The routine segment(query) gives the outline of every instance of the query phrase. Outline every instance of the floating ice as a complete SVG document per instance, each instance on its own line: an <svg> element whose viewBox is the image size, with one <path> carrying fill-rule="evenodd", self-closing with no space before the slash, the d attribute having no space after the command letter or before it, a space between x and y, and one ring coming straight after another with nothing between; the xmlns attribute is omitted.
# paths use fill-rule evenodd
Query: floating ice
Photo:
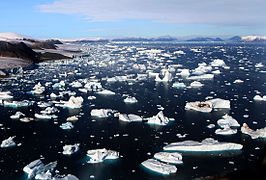
<svg viewBox="0 0 266 180"><path fill-rule="evenodd" d="M204 80L213 79L214 77L214 75L212 74L202 74L204 75L192 76L191 76L186 79L191 80ZM192 85L195 86L195 83Z"/></svg>
<svg viewBox="0 0 266 180"><path fill-rule="evenodd" d="M190 75L189 69L182 69L180 73L178 74L185 77L186 77Z"/></svg>
<svg viewBox="0 0 266 180"><path fill-rule="evenodd" d="M67 145L63 146L63 152L61 152L65 155L70 155L78 151L79 149L79 144L76 144L72 145Z"/></svg>
<svg viewBox="0 0 266 180"><path fill-rule="evenodd" d="M127 122L136 122L144 120L142 118L142 117L139 116L134 114L119 114L118 119L119 117L119 120Z"/></svg>
<svg viewBox="0 0 266 180"><path fill-rule="evenodd" d="M224 126L224 128L222 129L217 129L215 132L215 134L224 135L229 135L236 134L237 133L237 129L231 129L230 126Z"/></svg>
<svg viewBox="0 0 266 180"><path fill-rule="evenodd" d="M55 119L58 117L55 115L41 114L35 113L35 117L39 119Z"/></svg>
<svg viewBox="0 0 266 180"><path fill-rule="evenodd" d="M237 121L237 120L227 114L223 116L221 120L220 118L217 122L218 125L223 128L228 127L226 126L233 127L239 127L240 125Z"/></svg>
<svg viewBox="0 0 266 180"><path fill-rule="evenodd" d="M204 85L202 83L197 81L193 81L190 85L191 87L196 88L202 87Z"/></svg>
<svg viewBox="0 0 266 180"><path fill-rule="evenodd" d="M185 110L193 110L201 112L208 113L212 111L212 103L210 102L204 101L206 102L195 101L197 102L190 102L186 103L185 108Z"/></svg>
<svg viewBox="0 0 266 180"><path fill-rule="evenodd" d="M2 148L6 148L16 146L16 144L13 139L16 137L14 135L13 137L9 137L8 139L3 140L0 147Z"/></svg>
<svg viewBox="0 0 266 180"><path fill-rule="evenodd" d="M245 81L238 79L236 79L233 83L237 84L242 83Z"/></svg>
<svg viewBox="0 0 266 180"><path fill-rule="evenodd" d="M94 96L88 96L88 100L93 100L97 98Z"/></svg>
<svg viewBox="0 0 266 180"><path fill-rule="evenodd" d="M256 63L255 66L256 68L260 68L265 66L260 62L261 63Z"/></svg>
<svg viewBox="0 0 266 180"><path fill-rule="evenodd" d="M24 172L28 174L28 179L30 179L34 178L37 179L39 177L43 176L42 175L42 174L46 174L46 173L51 171L56 167L57 163L56 161L54 162L52 162L46 165L44 165L40 159L33 161L29 164L24 167L23 170ZM36 178L37 177L36 176L38 177Z"/></svg>
<svg viewBox="0 0 266 180"><path fill-rule="evenodd" d="M67 122L60 125L61 130L62 129L67 130L74 128L73 124L71 122Z"/></svg>
<svg viewBox="0 0 266 180"><path fill-rule="evenodd" d="M211 66L217 67L226 66L225 62L223 60L219 59L216 59L211 62Z"/></svg>
<svg viewBox="0 0 266 180"><path fill-rule="evenodd" d="M261 129L254 130L250 129L246 123L243 123L242 127L241 128L241 132L245 134L250 135L252 139L262 138L266 138L266 127Z"/></svg>
<svg viewBox="0 0 266 180"><path fill-rule="evenodd" d="M30 106L34 103L27 100L22 100L24 101L3 101L4 108L5 107L11 107L13 108L26 107Z"/></svg>
<svg viewBox="0 0 266 180"><path fill-rule="evenodd" d="M114 93L113 91L104 89L104 90L96 92L99 94L102 95L115 95L115 91Z"/></svg>
<svg viewBox="0 0 266 180"><path fill-rule="evenodd" d="M146 122L149 124L163 125L167 125L169 123L169 119L166 117L164 115L162 111L160 111L157 115L147 118L143 119L148 121Z"/></svg>
<svg viewBox="0 0 266 180"><path fill-rule="evenodd" d="M34 86L32 91L29 93L33 94L37 94L37 95L41 94L45 91L45 87L42 86L40 82Z"/></svg>
<svg viewBox="0 0 266 180"><path fill-rule="evenodd" d="M266 96L265 94L262 98L260 95L255 95L253 99L256 101L266 101Z"/></svg>
<svg viewBox="0 0 266 180"><path fill-rule="evenodd" d="M70 109L74 109L81 108L83 102L83 98L81 96L77 97L71 96L69 100L70 101L61 101L59 102L64 104L55 104L58 106L65 107Z"/></svg>
<svg viewBox="0 0 266 180"><path fill-rule="evenodd" d="M155 158L163 162L168 163L177 164L181 164L183 163L182 158L182 154L177 152L159 152L155 154L154 157Z"/></svg>
<svg viewBox="0 0 266 180"><path fill-rule="evenodd" d="M56 108L54 107L47 107L46 109L41 111L42 114L52 114L60 111Z"/></svg>
<svg viewBox="0 0 266 180"><path fill-rule="evenodd" d="M11 99L14 97L12 96L10 91L6 91L8 92L0 92L0 100L4 100Z"/></svg>
<svg viewBox="0 0 266 180"><path fill-rule="evenodd" d="M172 80L172 76L170 72L166 69L163 69L161 72L161 73L163 77L164 78L160 78L159 74L156 75L155 81L158 82L168 82Z"/></svg>
<svg viewBox="0 0 266 180"><path fill-rule="evenodd" d="M136 103L139 101L134 97L129 96L125 98L124 101L126 103Z"/></svg>
<svg viewBox="0 0 266 180"><path fill-rule="evenodd" d="M219 70L214 70L216 71L212 71L212 73L218 75L216 74L221 74L221 71Z"/></svg>
<svg viewBox="0 0 266 180"><path fill-rule="evenodd" d="M52 88L56 89L59 88L57 89L64 87L65 87L65 82L63 81L58 82L60 83L55 83L52 87Z"/></svg>
<svg viewBox="0 0 266 180"><path fill-rule="evenodd" d="M77 121L78 119L78 117L76 116L73 116L69 117L65 120L70 121Z"/></svg>
<svg viewBox="0 0 266 180"><path fill-rule="evenodd" d="M76 81L73 82L69 85L73 87L75 88L79 88L83 86L82 85L80 82Z"/></svg>
<svg viewBox="0 0 266 180"><path fill-rule="evenodd" d="M182 142L178 142L172 143L168 145L163 148L164 150L175 151L190 151L201 152L220 151L237 150L241 150L243 146L240 144L228 142L217 142L219 141L212 139L214 138L207 138L200 142L196 141L188 140Z"/></svg>
<svg viewBox="0 0 266 180"><path fill-rule="evenodd" d="M68 175L61 177L57 177L59 176L53 177L53 179L51 180L79 180L76 176L69 174Z"/></svg>
<svg viewBox="0 0 266 180"><path fill-rule="evenodd" d="M230 102L229 100L225 100L220 98L216 98L214 99L208 100L208 102L212 103L212 107L215 109L230 109Z"/></svg>
<svg viewBox="0 0 266 180"><path fill-rule="evenodd" d="M91 112L91 116L101 118L105 118L112 117L114 115L115 111L111 109L93 109Z"/></svg>
<svg viewBox="0 0 266 180"><path fill-rule="evenodd" d="M172 173L176 173L177 169L176 166L163 163L158 161L154 159L149 159L145 161L140 164L147 168L155 172L162 174L168 175Z"/></svg>
<svg viewBox="0 0 266 180"><path fill-rule="evenodd" d="M102 89L102 86L100 82L95 82L91 81L91 82L86 83L84 87L85 88L89 90L87 91L98 91Z"/></svg>
<svg viewBox="0 0 266 180"><path fill-rule="evenodd" d="M17 111L19 112L17 112L13 115L10 116L11 119L18 119L23 116L25 116L25 114L22 114L24 113Z"/></svg>
<svg viewBox="0 0 266 180"><path fill-rule="evenodd" d="M174 82L176 83L173 83L172 87L175 88L185 88L187 86L185 84L181 82L182 83L178 82Z"/></svg>
<svg viewBox="0 0 266 180"><path fill-rule="evenodd" d="M102 149L88 150L87 152L87 156L90 157L90 161L89 159L88 163L99 163L105 161L103 160L114 159L118 159L119 157L119 152L114 151L112 150L108 150L104 148Z"/></svg>

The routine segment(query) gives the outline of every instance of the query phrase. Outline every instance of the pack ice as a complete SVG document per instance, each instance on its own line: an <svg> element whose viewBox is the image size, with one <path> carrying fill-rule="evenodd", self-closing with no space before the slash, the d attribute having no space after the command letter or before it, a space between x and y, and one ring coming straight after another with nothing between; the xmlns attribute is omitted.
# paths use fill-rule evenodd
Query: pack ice
<svg viewBox="0 0 266 180"><path fill-rule="evenodd" d="M200 142L196 141L188 140L182 142L178 142L172 143L164 147L163 149L167 151L188 151L203 152L220 151L239 150L240 150L244 147L240 144L228 142L217 142L219 141L212 139L214 138L207 138Z"/></svg>

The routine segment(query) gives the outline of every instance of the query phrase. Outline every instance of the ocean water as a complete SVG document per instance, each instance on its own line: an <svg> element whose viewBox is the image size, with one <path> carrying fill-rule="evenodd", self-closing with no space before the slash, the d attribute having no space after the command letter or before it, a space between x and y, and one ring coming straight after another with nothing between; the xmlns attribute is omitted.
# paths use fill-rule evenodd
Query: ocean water
<svg viewBox="0 0 266 180"><path fill-rule="evenodd" d="M254 96L260 92L263 96L266 89L266 67L255 68L256 63L266 64L266 46L262 45L234 44L148 44L84 44L81 48L89 54L85 57L70 60L52 61L29 67L15 73L9 79L0 79L0 91L11 91L15 101L28 100L36 102L31 106L22 108L13 108L0 106L0 125L0 133L1 141L11 136L16 136L14 140L22 145L10 148L0 149L0 179L27 179L22 167L37 159L44 157L43 162L57 161L59 174L72 174L82 179L191 179L214 175L219 175L238 170L254 167L266 143L266 139L258 139L252 140L248 135L242 134L239 127L237 134L224 136L215 134L214 131L219 128L216 122L225 114L229 114L242 125L245 121L253 129L264 128L266 123L266 102L258 102L253 100ZM220 141L240 143L244 146L241 151L202 153L189 153L183 152L183 165L177 165L177 172L168 176L156 174L140 166L141 162L153 157L156 152L162 151L164 146L169 143L187 140L195 140L199 141L211 137ZM53 92L58 95L59 91L67 91L76 92L76 96L82 96L84 101L80 109L66 109L58 107L57 120L35 120L28 123L10 119L11 115L18 111L23 112L28 117L32 117L43 109L37 106L38 102L51 102L49 95ZM205 85L200 88L193 88L177 89L172 87L173 82L183 82L188 86L192 81L177 75L180 69L195 69L201 63L209 64L215 59L222 59L230 69L214 66L212 70L220 69L221 73L217 75L211 80L200 80ZM131 113L146 117L150 117L157 114L160 106L164 108L163 112L166 116L176 119L165 126L151 125L141 122L128 123L119 121L118 118L99 119L91 117L89 112L93 109L104 108L114 109L121 113ZM210 113L203 113L185 110L185 102L204 101L207 96L230 100L231 109L214 111ZM117 160L110 160L97 164L88 164L86 156L87 149L106 148L120 152L121 158ZM83 93L69 84L76 80L80 81L84 85L83 81L99 80L104 88L116 92L115 96L99 95L94 92ZM148 76L148 71L159 73L163 68L169 68L174 78L170 83L155 82L154 78ZM131 79L135 79L138 74L147 74L144 78L138 80L108 83L107 79L115 76L130 75ZM80 151L70 156L65 156L61 153L64 145L80 143ZM79 119L71 130L62 130L59 125L66 122L66 118L73 115L78 115ZM44 86L46 82L50 82L45 88L45 92L41 95L32 95L27 93L39 82ZM136 97L139 103L131 104L124 104L123 99L125 94ZM62 80L66 82L66 86L61 89L53 89L52 85ZM96 100L88 100L87 97L92 95L96 96ZM233 83L237 78L245 82L237 84ZM211 123L217 126L211 129L205 127ZM68 100L70 96L67 95L57 100ZM185 54L175 54L177 50L182 50ZM188 134L183 138L179 138L177 134ZM145 69L137 68L145 65Z"/></svg>

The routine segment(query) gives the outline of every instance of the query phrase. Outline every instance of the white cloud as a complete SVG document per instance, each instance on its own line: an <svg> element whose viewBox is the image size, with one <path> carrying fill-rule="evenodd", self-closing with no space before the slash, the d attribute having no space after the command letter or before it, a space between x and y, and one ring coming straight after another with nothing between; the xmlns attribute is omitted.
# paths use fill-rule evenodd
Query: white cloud
<svg viewBox="0 0 266 180"><path fill-rule="evenodd" d="M174 23L183 24L201 24L224 25L242 25L246 26L261 25L266 25L266 13L265 9L266 5L266 0L55 0L53 3L40 5L38 7L41 12L52 13L75 14L79 15L92 22L102 22L117 21L129 19L148 19L154 22Z"/></svg>

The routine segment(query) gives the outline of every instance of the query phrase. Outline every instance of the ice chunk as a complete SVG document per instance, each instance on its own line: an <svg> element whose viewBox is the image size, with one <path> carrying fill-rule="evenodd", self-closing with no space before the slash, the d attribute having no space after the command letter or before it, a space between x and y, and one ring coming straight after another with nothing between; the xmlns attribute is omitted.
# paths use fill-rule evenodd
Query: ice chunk
<svg viewBox="0 0 266 180"><path fill-rule="evenodd" d="M73 82L69 85L73 87L75 88L79 88L83 86L82 85L80 82L76 81Z"/></svg>
<svg viewBox="0 0 266 180"><path fill-rule="evenodd" d="M1 148L6 148L16 146L16 144L13 139L16 137L14 135L13 137L9 137L8 139L3 140L1 144Z"/></svg>
<svg viewBox="0 0 266 180"><path fill-rule="evenodd" d="M178 142L172 143L168 145L163 148L164 150L177 151L189 151L202 152L219 151L238 150L240 150L244 147L240 144L228 142L217 142L219 141L212 139L214 138L207 138L200 142L196 141L188 140L182 142Z"/></svg>
<svg viewBox="0 0 266 180"><path fill-rule="evenodd" d="M55 119L58 117L55 115L41 114L35 113L35 117L39 119Z"/></svg>
<svg viewBox="0 0 266 180"><path fill-rule="evenodd" d="M85 84L84 88L88 89L88 91L98 91L102 89L102 87L101 83L97 82L89 82Z"/></svg>
<svg viewBox="0 0 266 180"><path fill-rule="evenodd" d="M41 111L42 114L52 114L60 111L56 108L54 107L47 107L46 109Z"/></svg>
<svg viewBox="0 0 266 180"><path fill-rule="evenodd" d="M266 97L265 94L262 98L260 95L255 95L253 99L256 101L266 101Z"/></svg>
<svg viewBox="0 0 266 180"><path fill-rule="evenodd" d="M180 73L178 74L184 77L186 77L190 75L189 69L182 69Z"/></svg>
<svg viewBox="0 0 266 180"><path fill-rule="evenodd" d="M39 177L41 177L43 173L44 174L51 171L56 167L57 163L56 161L54 162L52 162L46 165L44 165L40 159L33 161L29 164L24 167L23 170L24 172L28 174L28 179L30 179L35 178L36 180L36 176Z"/></svg>
<svg viewBox="0 0 266 180"><path fill-rule="evenodd" d="M182 158L182 154L177 152L159 152L155 154L154 157L155 158L163 162L168 163L177 164L181 164L183 163Z"/></svg>
<svg viewBox="0 0 266 180"><path fill-rule="evenodd" d="M215 134L224 135L229 135L236 134L237 133L237 129L231 129L230 126L226 126L222 129L217 129L215 132Z"/></svg>
<svg viewBox="0 0 266 180"><path fill-rule="evenodd" d="M73 124L71 122L67 122L60 125L61 130L62 129L67 130L74 128Z"/></svg>
<svg viewBox="0 0 266 180"><path fill-rule="evenodd" d="M55 93L51 93L50 96L52 98L57 98L58 97Z"/></svg>
<svg viewBox="0 0 266 180"><path fill-rule="evenodd" d="M242 127L241 128L241 132L245 134L250 135L252 139L256 139L261 137L262 138L266 138L266 127L261 129L254 130L250 129L246 123L243 123Z"/></svg>
<svg viewBox="0 0 266 180"><path fill-rule="evenodd" d="M31 94L37 94L37 95L41 94L45 91L45 87L42 86L40 82L34 86L32 92L31 90Z"/></svg>
<svg viewBox="0 0 266 180"><path fill-rule="evenodd" d="M212 71L212 73L218 75L216 74L221 74L221 72L218 68L218 70Z"/></svg>
<svg viewBox="0 0 266 180"><path fill-rule="evenodd" d="M70 101L61 101L59 102L64 104L55 104L58 106L65 107L70 109L74 109L81 108L83 102L83 98L81 96L77 97L71 96L69 100Z"/></svg>
<svg viewBox="0 0 266 180"><path fill-rule="evenodd" d="M174 82L176 83L173 83L172 87L175 88L185 88L187 86L185 84L181 82L182 83L178 82Z"/></svg>
<svg viewBox="0 0 266 180"><path fill-rule="evenodd" d="M36 180L47 180L52 179L52 174L48 169L48 171L41 173L37 174L35 177Z"/></svg>
<svg viewBox="0 0 266 180"><path fill-rule="evenodd" d="M123 100L125 101L123 102L128 103L136 103L139 101L134 97L129 96Z"/></svg>
<svg viewBox="0 0 266 180"><path fill-rule="evenodd" d="M211 62L211 66L218 67L226 66L226 65L224 61L220 59L216 59Z"/></svg>
<svg viewBox="0 0 266 180"><path fill-rule="evenodd" d="M76 144L72 145L67 145L63 146L63 152L61 152L65 155L70 155L78 151L79 149L79 144Z"/></svg>
<svg viewBox="0 0 266 180"><path fill-rule="evenodd" d="M78 119L78 117L76 116L73 116L69 117L65 120L70 121L77 121Z"/></svg>
<svg viewBox="0 0 266 180"><path fill-rule="evenodd" d="M204 80L213 79L214 77L214 75L212 74L202 74L204 75L192 76L191 76L186 79L191 80ZM195 86L195 82L194 85L192 86Z"/></svg>
<svg viewBox="0 0 266 180"><path fill-rule="evenodd" d="M217 122L218 125L223 128L228 127L226 126L233 127L238 127L241 125L236 121L238 120L236 120L232 117L227 114L223 116L221 120L220 118Z"/></svg>
<svg viewBox="0 0 266 180"><path fill-rule="evenodd" d="M230 102L229 100L225 100L220 98L214 98L216 99L212 99L205 102L209 102L212 103L212 107L215 109L230 109Z"/></svg>
<svg viewBox="0 0 266 180"><path fill-rule="evenodd" d="M104 89L104 90L96 92L99 94L104 95L115 95L115 91L114 93L113 91Z"/></svg>
<svg viewBox="0 0 266 180"><path fill-rule="evenodd" d="M133 114L119 114L119 120L127 122L131 122L142 121L142 118L140 116Z"/></svg>
<svg viewBox="0 0 266 180"><path fill-rule="evenodd" d="M0 92L0 100L4 100L11 99L14 97L12 96L10 91L6 91L8 92Z"/></svg>
<svg viewBox="0 0 266 180"><path fill-rule="evenodd" d="M19 119L21 117L25 116L25 114L22 114L24 113L17 111L19 112L17 112L13 115L10 116L11 119Z"/></svg>
<svg viewBox="0 0 266 180"><path fill-rule="evenodd" d="M169 119L166 117L164 115L162 111L160 111L157 115L147 118L143 119L148 121L146 122L149 124L163 125L167 125L169 123Z"/></svg>
<svg viewBox="0 0 266 180"><path fill-rule="evenodd" d="M88 100L93 100L97 98L94 96L88 96Z"/></svg>
<svg viewBox="0 0 266 180"><path fill-rule="evenodd" d="M111 109L93 109L91 112L91 116L101 118L105 118L112 117L114 115L115 111Z"/></svg>
<svg viewBox="0 0 266 180"><path fill-rule="evenodd" d="M149 159L145 161L140 164L147 168L155 172L162 174L168 175L172 173L176 173L177 169L176 166L163 163L158 161L154 159Z"/></svg>
<svg viewBox="0 0 266 180"><path fill-rule="evenodd" d="M239 79L236 79L233 83L237 84L238 83L242 83L245 82Z"/></svg>
<svg viewBox="0 0 266 180"><path fill-rule="evenodd" d="M24 101L3 101L4 108L5 107L10 107L14 108L25 107L31 106L33 103L27 100L22 100Z"/></svg>
<svg viewBox="0 0 266 180"><path fill-rule="evenodd" d="M260 68L265 66L260 62L261 63L256 63L255 66L256 68Z"/></svg>
<svg viewBox="0 0 266 180"><path fill-rule="evenodd" d="M191 87L196 88L202 87L204 85L202 83L197 81L193 81L190 85Z"/></svg>
<svg viewBox="0 0 266 180"><path fill-rule="evenodd" d="M168 82L172 80L172 76L170 72L166 69L163 69L161 72L161 73L163 77L164 78L160 78L159 74L156 75L155 81L158 82Z"/></svg>
<svg viewBox="0 0 266 180"><path fill-rule="evenodd" d="M79 180L76 176L69 174L68 175L61 177L57 177L59 176L53 177L53 179L51 180Z"/></svg>
<svg viewBox="0 0 266 180"><path fill-rule="evenodd" d="M114 159L118 159L119 157L119 152L114 151L112 150L108 150L104 148L103 149L99 149L89 150L87 152L87 156L90 157L90 161L89 159L88 163L99 163L105 161L103 160Z"/></svg>
<svg viewBox="0 0 266 180"><path fill-rule="evenodd" d="M201 112L208 113L212 111L212 103L207 101L203 102L198 101L194 102L190 102L186 103L185 108L185 110L193 110Z"/></svg>

